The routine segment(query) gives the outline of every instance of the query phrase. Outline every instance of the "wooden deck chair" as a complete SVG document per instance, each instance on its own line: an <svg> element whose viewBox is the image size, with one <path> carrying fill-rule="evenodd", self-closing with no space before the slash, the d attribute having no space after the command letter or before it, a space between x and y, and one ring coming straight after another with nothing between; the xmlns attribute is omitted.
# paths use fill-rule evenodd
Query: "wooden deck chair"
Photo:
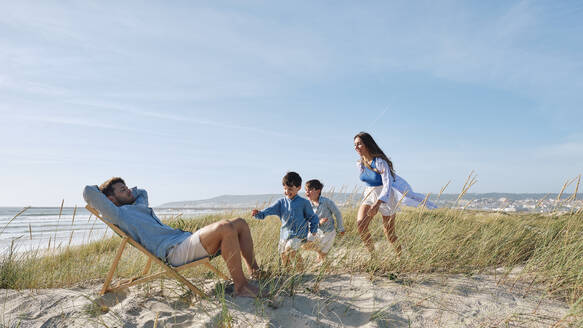
<svg viewBox="0 0 583 328"><path fill-rule="evenodd" d="M135 285L142 283L164 276L168 276L177 280L185 285L194 293L202 297L205 296L204 292L182 276L179 271L199 265L203 265L223 279L228 280L230 279L210 263L208 257L176 267L172 267L154 255L137 242L130 237L118 227L103 218L98 211L87 204L86 208L122 238L122 241L101 290L100 295L104 295L105 293L123 289ZM146 255L149 258L141 275L119 282L115 287L110 287L110 284L120 259L127 243L132 245ZM149 274L152 262L153 261L158 264L163 269L158 272Z"/></svg>

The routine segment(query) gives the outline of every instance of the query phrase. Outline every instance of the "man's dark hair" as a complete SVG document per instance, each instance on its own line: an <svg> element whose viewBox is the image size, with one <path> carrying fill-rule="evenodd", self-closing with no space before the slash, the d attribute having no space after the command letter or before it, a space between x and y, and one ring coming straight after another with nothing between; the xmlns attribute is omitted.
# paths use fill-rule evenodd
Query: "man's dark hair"
<svg viewBox="0 0 583 328"><path fill-rule="evenodd" d="M294 172L287 172L285 176L284 176L282 180L282 184L291 187L300 187L302 183L302 179L298 173Z"/></svg>
<svg viewBox="0 0 583 328"><path fill-rule="evenodd" d="M125 184L125 181L120 177L112 177L103 183L99 186L99 190L107 196L112 196L113 194L113 186L118 183L122 183Z"/></svg>
<svg viewBox="0 0 583 328"><path fill-rule="evenodd" d="M309 180L306 182L306 186L308 189L321 190L323 189L323 185L320 181L316 179L311 179L313 180Z"/></svg>

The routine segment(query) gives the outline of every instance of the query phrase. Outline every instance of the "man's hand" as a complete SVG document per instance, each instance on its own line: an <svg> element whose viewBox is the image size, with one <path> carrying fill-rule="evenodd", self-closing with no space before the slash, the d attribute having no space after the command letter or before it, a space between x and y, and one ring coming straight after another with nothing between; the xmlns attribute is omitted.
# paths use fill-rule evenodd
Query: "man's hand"
<svg viewBox="0 0 583 328"><path fill-rule="evenodd" d="M319 222L319 224L322 224L328 221L328 218L321 218Z"/></svg>
<svg viewBox="0 0 583 328"><path fill-rule="evenodd" d="M259 212L257 209L253 209L252 212L252 216L256 216Z"/></svg>

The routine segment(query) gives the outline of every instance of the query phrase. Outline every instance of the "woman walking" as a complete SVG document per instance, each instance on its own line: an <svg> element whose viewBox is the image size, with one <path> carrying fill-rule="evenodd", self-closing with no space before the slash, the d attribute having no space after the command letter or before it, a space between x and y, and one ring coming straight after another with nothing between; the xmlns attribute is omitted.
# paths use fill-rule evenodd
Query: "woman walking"
<svg viewBox="0 0 583 328"><path fill-rule="evenodd" d="M358 212L357 225L360 236L370 253L374 253L374 247L368 227L373 217L380 211L383 219L383 228L385 235L395 248L397 254L401 255L401 247L397 242L394 223L399 200L404 204L410 206L418 206L422 204L429 208L437 208L434 204L427 201L422 194L414 193L410 185L395 173L393 164L373 139L371 135L365 132L360 132L354 138L354 146L356 151L360 156L358 163L360 171L360 179L367 184L364 194L364 198Z"/></svg>

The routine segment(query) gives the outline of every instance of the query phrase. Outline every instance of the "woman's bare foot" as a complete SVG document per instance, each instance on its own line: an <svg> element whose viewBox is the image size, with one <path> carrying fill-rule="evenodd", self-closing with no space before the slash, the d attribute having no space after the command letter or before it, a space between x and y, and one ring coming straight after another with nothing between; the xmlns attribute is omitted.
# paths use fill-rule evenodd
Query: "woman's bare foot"
<svg viewBox="0 0 583 328"><path fill-rule="evenodd" d="M259 296L259 288L248 283L245 285L238 289L236 287L234 294L235 296L240 297L244 297L255 298Z"/></svg>

